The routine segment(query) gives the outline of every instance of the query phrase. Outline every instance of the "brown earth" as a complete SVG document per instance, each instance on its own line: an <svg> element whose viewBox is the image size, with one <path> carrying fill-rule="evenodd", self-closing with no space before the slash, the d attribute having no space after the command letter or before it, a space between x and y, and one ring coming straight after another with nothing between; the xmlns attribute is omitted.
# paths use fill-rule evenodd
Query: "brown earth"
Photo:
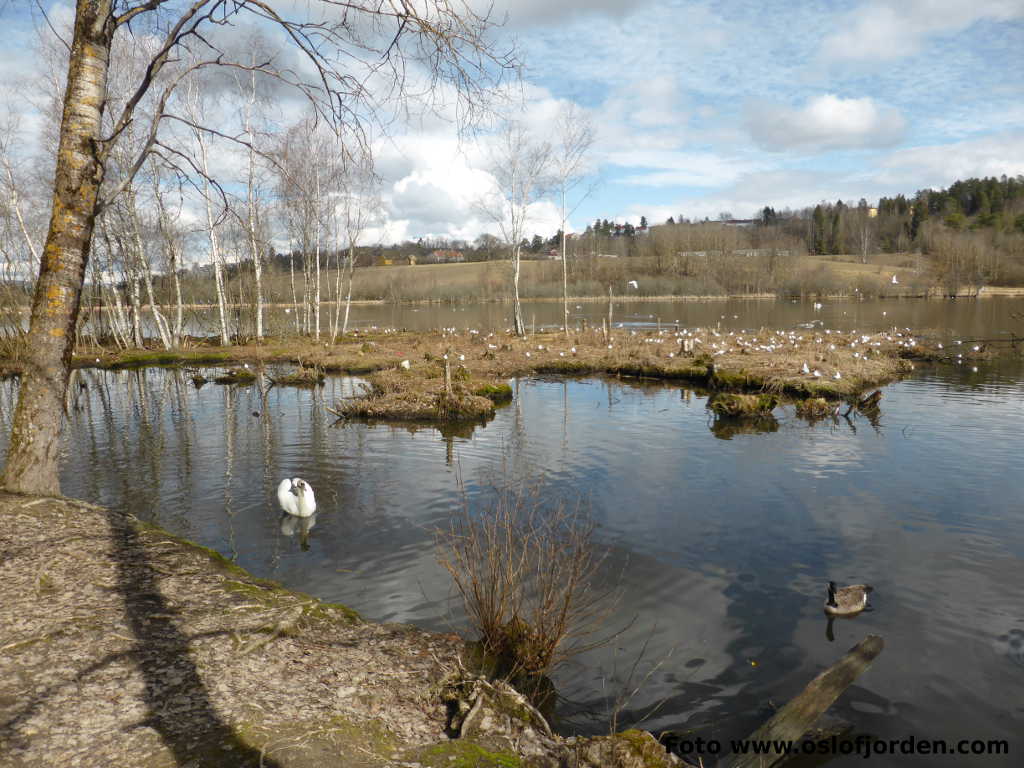
<svg viewBox="0 0 1024 768"><path fill-rule="evenodd" d="M431 634L409 626L369 624L345 606L329 604L252 577L214 552L175 538L129 516L73 500L0 494L0 766L246 766L375 768L379 766L622 766L626 768L677 765L648 734L633 731L613 738L562 741L511 688L467 675L458 660L464 643L454 635ZM449 713L462 713L457 726Z"/></svg>

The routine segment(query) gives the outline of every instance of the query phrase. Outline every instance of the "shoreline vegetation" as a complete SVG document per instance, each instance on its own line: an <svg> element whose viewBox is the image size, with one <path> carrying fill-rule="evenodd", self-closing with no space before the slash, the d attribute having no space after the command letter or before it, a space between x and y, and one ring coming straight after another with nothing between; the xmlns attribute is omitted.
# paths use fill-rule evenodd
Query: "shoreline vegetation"
<svg viewBox="0 0 1024 768"><path fill-rule="evenodd" d="M917 363L942 362L966 366L1018 347L1020 340L1013 337L1002 343L947 340L898 328L873 333L841 332L825 328L817 321L793 330L720 331L715 328L682 329L674 324L642 330L592 328L570 332L547 331L520 338L508 333L444 330L424 333L392 330L354 331L333 344L294 339L217 346L214 339L192 339L183 349L119 349L108 346L81 346L74 356L73 367L115 369L160 366L183 366L195 385L319 386L328 373L366 376L362 395L333 403L328 409L338 417L411 422L487 421L498 406L512 399L511 378L536 375L607 376L685 383L715 393L762 394L801 405L800 413L832 412L840 400L855 406L867 391L909 374ZM15 347L0 359L0 375L19 376L21 359ZM821 399L833 403L829 408L804 402ZM719 415L734 415L735 408L719 409ZM203 371L207 367L231 367L225 371Z"/></svg>
<svg viewBox="0 0 1024 768"><path fill-rule="evenodd" d="M644 301L707 301L743 299L965 298L1024 295L1024 286L964 280L956 283L938 279L930 259L916 253L876 253L863 257L848 255L804 255L787 257L785 268L775 263L771 282L762 279L767 268L752 257L734 257L732 267L736 275L718 275L716 269L725 267L693 257L589 256L574 262L567 285L570 303L607 302L611 293L615 302ZM488 303L512 303L509 289L511 262L505 258L475 262L358 267L353 277L352 306ZM523 260L521 295L522 301L559 303L563 300L559 260ZM180 280L183 312L214 311L220 306L209 276L184 273ZM263 279L263 310L285 309L305 311L306 305L293 295L288 274L268 267ZM93 312L131 315L131 305L123 300L113 302L104 288L87 283L82 300L83 317ZM226 281L224 298L226 311L254 311L255 299L244 270ZM28 311L31 295L8 285L4 289L4 312L21 315ZM167 315L176 306L173 290L157 275L153 293L160 311ZM327 292L319 299L322 307L344 306L346 299ZM321 279L326 286L338 281L336 267L326 264ZM140 295L137 306L139 313L150 314L153 306Z"/></svg>

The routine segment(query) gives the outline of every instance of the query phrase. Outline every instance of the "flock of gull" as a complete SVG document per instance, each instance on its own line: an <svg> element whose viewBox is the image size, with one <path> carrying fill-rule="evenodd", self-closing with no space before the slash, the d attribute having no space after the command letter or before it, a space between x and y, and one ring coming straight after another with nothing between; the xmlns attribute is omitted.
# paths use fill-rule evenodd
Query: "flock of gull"
<svg viewBox="0 0 1024 768"><path fill-rule="evenodd" d="M848 333L820 328L820 320L800 325L799 330L756 332L746 330L722 332L717 329L679 329L677 322L673 330L660 329L644 335L639 341L653 345L674 344L679 350L666 352L665 357L671 359L680 354L692 354L700 350L714 357L731 353L744 354L806 351L807 344L811 343L818 359L825 360L825 352L836 352L840 345L850 348L854 359L868 360L885 342L907 349L914 349L919 343L908 328L878 332L873 334L860 334L855 330ZM868 594L874 589L865 583L839 587L829 580L823 609L829 617L853 617L868 607ZM283 479L277 488L277 498L286 519L309 518L317 511L313 488L303 479L296 477ZM481 337L490 352L498 350L494 333L483 334L474 328L464 332L467 337ZM799 370L802 375L820 379L826 374L804 361ZM524 357L531 358L534 352L556 352L549 346L537 344L535 349L523 350ZM440 329L443 337L459 337L463 334L453 326ZM560 357L578 355L577 347L557 351ZM368 330L386 334L397 333L397 329L372 327ZM831 373L831 378L838 380L843 376L836 367ZM813 309L819 312L823 306L820 302L814 302ZM465 361L465 354L451 354L460 361ZM638 336L637 330L629 330L629 339ZM958 352L956 362L963 364L963 354ZM401 361L402 368L410 368L409 361ZM964 344L960 339L952 343L958 346ZM977 352L982 348L975 344L972 351ZM607 343L607 349L614 349L614 343ZM936 348L943 351L944 345L939 343Z"/></svg>

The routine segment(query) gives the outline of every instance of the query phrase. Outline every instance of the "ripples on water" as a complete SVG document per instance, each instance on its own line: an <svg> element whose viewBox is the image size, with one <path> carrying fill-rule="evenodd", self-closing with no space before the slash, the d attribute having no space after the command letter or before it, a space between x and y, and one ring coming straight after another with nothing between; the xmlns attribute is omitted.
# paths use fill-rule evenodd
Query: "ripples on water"
<svg viewBox="0 0 1024 768"><path fill-rule="evenodd" d="M431 427L336 425L324 406L352 392L352 380L333 377L317 391L204 386L200 391L176 371L82 372L83 389L68 430L61 483L65 494L132 511L233 557L254 573L356 608L372 619L412 622L435 629L463 629L447 576L434 561L432 536L460 502L458 476L474 499L496 478L543 479L550 493L572 502L581 496L599 525L599 541L610 549L605 578L621 580L622 600L609 628L626 628L609 646L572 659L557 675L568 724L585 731L603 731L618 692L643 682L640 693L621 704L620 726L648 715L643 727L691 729L707 738L745 736L828 664L870 631L883 635L887 647L875 664L839 701L834 710L862 731L887 738L1015 738L1024 728L1024 509L1021 490L1024 368L1019 361L981 367L931 369L885 389L881 422L827 420L811 425L779 407L777 431L727 436L713 431L703 395L675 387L597 379L516 381L516 399L485 427L442 433ZM296 474L316 488L320 511L305 552L296 537L282 534L273 496L278 480ZM834 624L835 643L828 642L821 608L826 580L874 583L873 611ZM6 441L15 388L7 382L0 391L1 441ZM1011 765L1009 757L959 758L958 764Z"/></svg>

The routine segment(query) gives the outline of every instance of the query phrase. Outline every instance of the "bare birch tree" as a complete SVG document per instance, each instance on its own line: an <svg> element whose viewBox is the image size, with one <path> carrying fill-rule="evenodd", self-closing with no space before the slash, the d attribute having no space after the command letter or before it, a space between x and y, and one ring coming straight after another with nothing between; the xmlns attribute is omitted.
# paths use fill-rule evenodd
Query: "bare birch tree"
<svg viewBox="0 0 1024 768"><path fill-rule="evenodd" d="M38 217L32 213L36 207L30 196L23 161L18 118L10 114L0 128L0 257L0 275L4 291L0 299L0 335L20 337L23 333L22 316L26 296L25 289L33 282L35 265L38 264L42 240Z"/></svg>
<svg viewBox="0 0 1024 768"><path fill-rule="evenodd" d="M338 298L332 332L332 343L336 341L339 331L338 317L341 313L340 298L343 273L347 284L343 315L340 331L343 336L347 333L350 315L356 249L367 228L375 223L381 208L378 184L369 163L369 157L358 159L342 158L343 163L339 179L342 186L340 202L335 207L335 213L339 220L337 244L345 249L345 259L344 270L339 263L336 277L338 289L335 294Z"/></svg>
<svg viewBox="0 0 1024 768"><path fill-rule="evenodd" d="M196 77L188 79L185 85L185 114L190 123L190 131L198 151L198 168L206 220L206 228L209 244L210 259L213 267L219 325L220 345L225 346L231 344L227 321L228 304L225 287L225 259L218 228L223 220L224 208L220 207L220 187L213 183L210 167L210 135L201 127L202 117L209 106L202 92L202 81Z"/></svg>
<svg viewBox="0 0 1024 768"><path fill-rule="evenodd" d="M175 87L199 68L248 66L225 55L216 42L221 27L246 20L268 27L287 40L303 63L290 66L261 61L260 71L305 95L328 124L348 124L357 133L390 105L393 110L418 93L429 96L444 88L460 98L461 115L478 108L487 84L512 62L495 54L486 37L491 23L464 5L457 8L446 0L412 3L401 0L316 0L281 7L266 0L78 0L75 9L56 161L51 218L32 305L25 371L22 377L2 483L11 492L59 494L58 461L64 402L85 276L97 215L123 192L153 151L187 166L191 159L161 128L170 119L193 125L186 117L166 110ZM112 94L108 86L111 47L121 37L146 33L158 41L144 71L125 94ZM137 122L145 140L119 183L103 185L110 154L128 126ZM151 90L158 92L153 113L147 121L137 108ZM199 62L181 71L167 66L184 57L186 49L198 55ZM103 130L103 114L109 103L117 116L110 131Z"/></svg>
<svg viewBox="0 0 1024 768"><path fill-rule="evenodd" d="M167 192L163 187L162 173L158 163L153 161L151 173L154 201L156 206L158 231L163 245L165 273L170 276L174 289L175 305L174 320L171 333L173 345L177 347L181 344L183 336L183 301L180 274L182 266L182 249L183 233L176 221L180 217L181 203L173 211L167 199Z"/></svg>
<svg viewBox="0 0 1024 768"><path fill-rule="evenodd" d="M561 111L556 122L556 142L552 156L552 174L559 197L560 219L563 302L563 332L568 334L569 314L567 279L566 229L568 216L572 214L590 192L589 187L578 196L570 209L566 199L577 190L587 177L586 156L594 141L593 129L586 117L573 103Z"/></svg>
<svg viewBox="0 0 1024 768"><path fill-rule="evenodd" d="M257 69L263 44L261 40L251 40L249 50L249 70L236 72L235 78L237 87L242 100L242 118L244 134L247 144L246 193L244 226L248 240L249 254L253 265L255 300L255 333L257 340L263 340L264 300L262 280L264 246L260 239L262 203L258 174L258 160L256 126L257 112L261 105Z"/></svg>
<svg viewBox="0 0 1024 768"><path fill-rule="evenodd" d="M551 145L533 138L522 123L509 120L502 124L493 149L488 169L495 182L488 195L476 203L477 210L496 224L504 240L509 247L512 270L513 313L514 331L517 336L524 336L526 329L523 319L519 291L521 256L521 245L531 213L531 206L544 196L550 169Z"/></svg>
<svg viewBox="0 0 1024 768"><path fill-rule="evenodd" d="M329 193L331 186L327 165L330 154L328 137L324 128L311 116L300 121L283 135L276 165L279 178L278 188L291 241L298 245L302 257L303 275L302 332L319 340L321 297L321 261L324 227L330 215Z"/></svg>

